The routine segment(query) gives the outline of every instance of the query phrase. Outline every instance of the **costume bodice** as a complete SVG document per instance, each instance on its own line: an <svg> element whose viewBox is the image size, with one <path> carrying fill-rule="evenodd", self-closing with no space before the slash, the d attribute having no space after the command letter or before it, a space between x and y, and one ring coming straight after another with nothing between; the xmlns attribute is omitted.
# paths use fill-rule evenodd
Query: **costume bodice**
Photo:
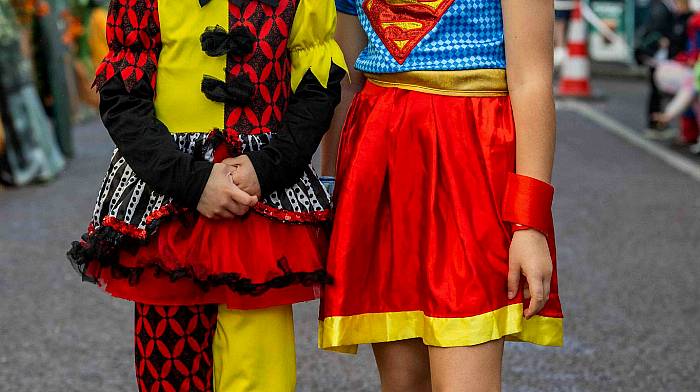
<svg viewBox="0 0 700 392"><path fill-rule="evenodd" d="M505 68L504 36L500 0L335 0L338 11L349 14L357 15L368 37L368 45L361 53L355 65L359 71L374 73L392 73L419 70L461 70L491 68Z"/></svg>

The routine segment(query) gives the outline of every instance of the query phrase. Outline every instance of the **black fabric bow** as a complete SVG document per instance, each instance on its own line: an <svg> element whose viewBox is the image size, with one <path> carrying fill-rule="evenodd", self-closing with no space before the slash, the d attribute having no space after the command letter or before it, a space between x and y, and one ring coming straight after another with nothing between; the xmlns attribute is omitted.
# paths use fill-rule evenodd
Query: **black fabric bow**
<svg viewBox="0 0 700 392"><path fill-rule="evenodd" d="M207 27L200 37L201 46L203 51L209 56L216 57L230 53L235 56L242 56L252 52L255 38L248 28L244 26L238 26L234 28L229 32L221 26L220 25Z"/></svg>
<svg viewBox="0 0 700 392"><path fill-rule="evenodd" d="M272 7L277 7L279 4L279 0L259 0L260 3L266 4ZM253 0L232 0L232 3L240 8L241 7L250 3ZM203 7L207 5L211 0L199 0L200 7Z"/></svg>
<svg viewBox="0 0 700 392"><path fill-rule="evenodd" d="M202 81L201 90L207 98L213 101L224 103L236 106L244 106L250 103L255 90L255 86L245 74L240 74L232 83L227 83L211 76L205 75Z"/></svg>

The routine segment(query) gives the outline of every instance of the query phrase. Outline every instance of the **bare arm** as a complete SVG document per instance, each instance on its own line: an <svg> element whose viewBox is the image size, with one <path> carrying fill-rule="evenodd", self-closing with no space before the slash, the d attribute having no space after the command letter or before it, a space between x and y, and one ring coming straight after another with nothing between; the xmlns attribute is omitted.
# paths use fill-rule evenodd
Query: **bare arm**
<svg viewBox="0 0 700 392"><path fill-rule="evenodd" d="M555 116L552 92L553 34L553 0L502 0L508 85L516 131L516 173L546 182L551 181L555 141ZM508 298L514 298L520 287L521 274L527 279L523 284L524 297L531 299L528 308L524 310L524 317L529 318L539 313L547 302L550 292L553 264L546 236L533 228L515 232L510 247L509 255Z"/></svg>
<svg viewBox="0 0 700 392"><path fill-rule="evenodd" d="M555 116L552 92L552 70L553 4L552 0L502 0L507 68L508 85L516 128L516 172L547 182L551 181L555 141Z"/></svg>
<svg viewBox="0 0 700 392"><path fill-rule="evenodd" d="M341 130L354 95L361 89L364 83L364 75L352 67L360 52L367 46L367 38L356 16L346 14L339 12L335 37L343 52L347 63L350 69L349 79L344 80L342 86L342 96L340 104L336 107L335 114L329 130L321 143L321 175L330 176L335 175L335 167Z"/></svg>

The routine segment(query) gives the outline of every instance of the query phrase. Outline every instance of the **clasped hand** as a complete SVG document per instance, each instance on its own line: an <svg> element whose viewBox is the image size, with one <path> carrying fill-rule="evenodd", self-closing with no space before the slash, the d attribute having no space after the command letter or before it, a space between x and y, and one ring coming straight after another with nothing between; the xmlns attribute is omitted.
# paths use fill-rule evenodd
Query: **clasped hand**
<svg viewBox="0 0 700 392"><path fill-rule="evenodd" d="M245 154L238 157L226 159L220 163L215 163L197 207L197 211L202 215L211 219L222 219L245 215L261 198L261 193L257 175L249 158Z"/></svg>

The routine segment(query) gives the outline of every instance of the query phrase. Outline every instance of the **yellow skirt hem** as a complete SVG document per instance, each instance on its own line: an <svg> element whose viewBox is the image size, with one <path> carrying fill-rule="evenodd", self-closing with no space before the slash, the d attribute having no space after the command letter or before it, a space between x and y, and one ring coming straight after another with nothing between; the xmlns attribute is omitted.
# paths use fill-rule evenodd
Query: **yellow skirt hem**
<svg viewBox="0 0 700 392"><path fill-rule="evenodd" d="M318 344L320 349L352 354L357 353L357 344L365 344L396 341L421 337L425 345L440 347L459 347L476 345L505 337L509 341L527 342L544 346L561 346L563 342L563 318L535 316L526 321L523 317L523 304L514 304L483 314L462 318L446 318L426 316L422 311L412 311L381 313L371 313L348 316L339 316L327 317L319 322Z"/></svg>

